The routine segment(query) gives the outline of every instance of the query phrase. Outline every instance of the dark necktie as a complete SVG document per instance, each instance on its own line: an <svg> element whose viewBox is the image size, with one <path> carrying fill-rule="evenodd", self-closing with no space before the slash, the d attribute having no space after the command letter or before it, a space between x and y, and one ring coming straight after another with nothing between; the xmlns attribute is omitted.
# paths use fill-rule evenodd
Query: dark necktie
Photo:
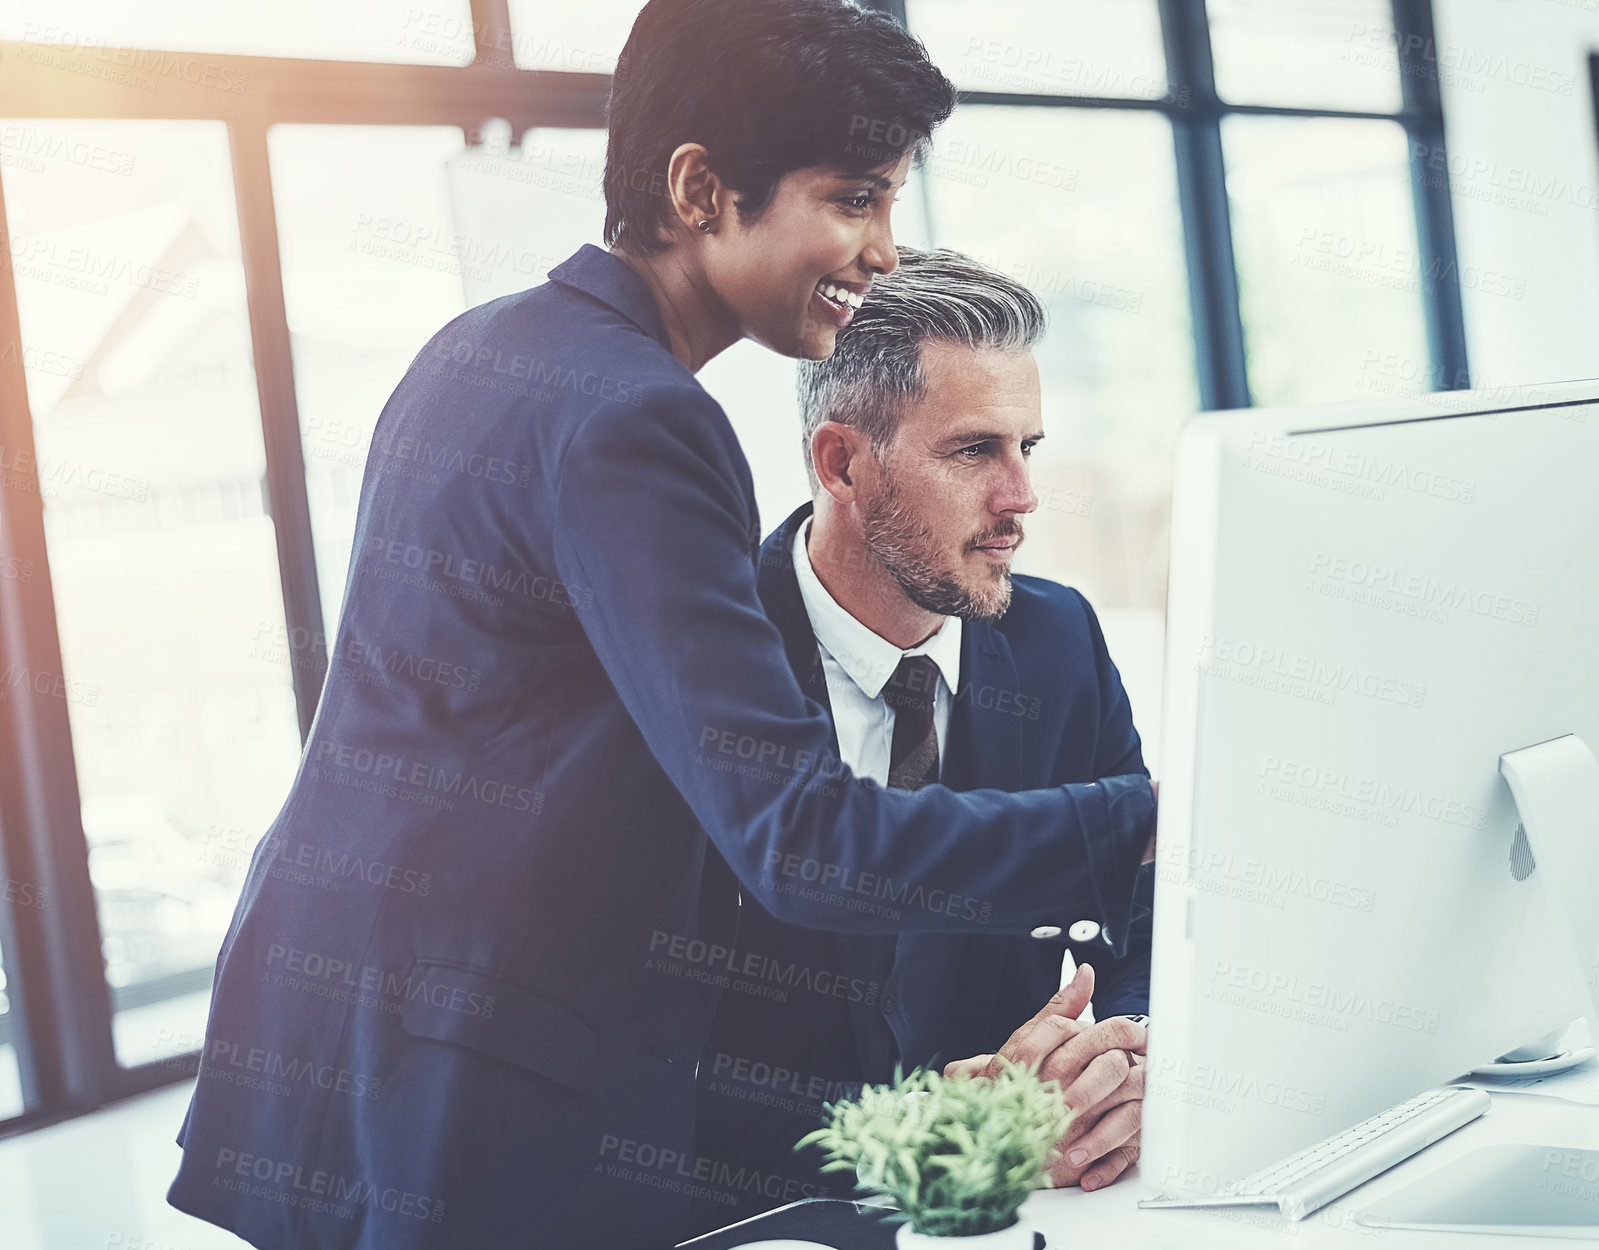
<svg viewBox="0 0 1599 1250"><path fill-rule="evenodd" d="M887 785L891 787L912 790L937 782L939 774L939 746L934 720L939 674L938 665L925 655L903 657L892 676L881 692L884 700L895 713Z"/></svg>

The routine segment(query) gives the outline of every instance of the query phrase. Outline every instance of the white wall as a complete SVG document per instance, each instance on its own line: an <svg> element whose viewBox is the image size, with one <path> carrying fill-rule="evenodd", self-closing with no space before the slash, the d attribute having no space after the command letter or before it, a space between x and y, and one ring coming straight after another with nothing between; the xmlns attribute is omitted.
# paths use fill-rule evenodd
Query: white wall
<svg viewBox="0 0 1599 1250"><path fill-rule="evenodd" d="M1599 155L1587 58L1599 45L1599 0L1433 0L1470 363L1475 386L1492 387L1599 376ZM1516 300L1491 291L1509 289L1494 273L1526 285Z"/></svg>

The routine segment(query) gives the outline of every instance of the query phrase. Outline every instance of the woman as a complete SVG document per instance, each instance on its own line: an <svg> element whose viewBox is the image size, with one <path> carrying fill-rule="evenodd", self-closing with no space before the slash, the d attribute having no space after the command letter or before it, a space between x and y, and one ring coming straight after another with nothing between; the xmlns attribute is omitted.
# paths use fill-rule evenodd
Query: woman
<svg viewBox="0 0 1599 1250"><path fill-rule="evenodd" d="M889 207L911 161L954 103L953 89L894 22L836 0L652 0L638 17L613 81L606 180L608 252L589 245L551 272L551 283L469 310L425 346L383 410L366 470L346 598L320 708L291 794L257 852L219 961L202 1071L180 1138L185 1155L169 1201L267 1248L657 1247L690 1229L694 1200L746 1185L734 1162L694 1155L694 1071L722 989L760 973L735 948L741 894L789 923L868 934L917 929L1013 933L1092 916L1122 939L1153 802L1142 775L1022 794L886 791L854 779L831 752L827 717L803 695L757 597L753 559L760 535L748 468L727 420L693 372L742 336L792 356L823 357L875 277L896 265ZM846 905L863 881L894 883L900 919Z"/></svg>

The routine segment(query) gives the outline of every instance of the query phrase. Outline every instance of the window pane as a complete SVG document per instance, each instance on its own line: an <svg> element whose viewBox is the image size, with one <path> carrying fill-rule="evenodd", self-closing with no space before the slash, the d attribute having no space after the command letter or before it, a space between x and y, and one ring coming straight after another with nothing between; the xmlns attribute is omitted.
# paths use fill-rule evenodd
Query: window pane
<svg viewBox="0 0 1599 1250"><path fill-rule="evenodd" d="M1419 257L1404 130L1395 123L1365 121L1233 117L1224 121L1223 134L1252 396L1258 404L1297 404L1384 394L1409 394L1430 389L1420 284L1426 268Z"/></svg>
<svg viewBox="0 0 1599 1250"><path fill-rule="evenodd" d="M102 50L108 67L156 81L167 75L198 82L205 67L187 58L134 60L131 64L105 50L118 48L406 63L465 65L474 58L474 44L468 0L338 0L274 0L268 11L258 0L141 0L136 4L107 4L102 0L8 0L0 9L0 39L27 41L73 49ZM248 80L218 85L222 91L248 90Z"/></svg>
<svg viewBox="0 0 1599 1250"><path fill-rule="evenodd" d="M461 130L448 127L278 126L269 131L268 142L310 510L325 628L330 638L335 631L350 559L359 489L372 432L383 406L419 349L441 326L463 310L463 273L478 262L473 240L458 238L450 203L446 163L464 150ZM310 663L318 640L295 638L291 649L296 663Z"/></svg>
<svg viewBox="0 0 1599 1250"><path fill-rule="evenodd" d="M1217 93L1230 103L1372 111L1399 111L1402 100L1390 0L1208 0Z"/></svg>
<svg viewBox="0 0 1599 1250"><path fill-rule="evenodd" d="M933 241L967 253L1027 283L1045 305L1050 326L1038 353L1047 437L1033 456L1034 480L1041 501L1016 567L1080 587L1098 606L1162 610L1164 601L1170 456L1176 430L1197 401L1170 127L1160 117L1081 110L963 105L939 132L925 179Z"/></svg>
<svg viewBox="0 0 1599 1250"><path fill-rule="evenodd" d="M118 1058L126 1064L193 1047L204 1018L212 968L245 867L209 858L219 839L241 841L266 828L281 803L298 760L299 740L272 523L264 508L264 463L226 135L218 122L27 122L65 153L100 150L128 155L129 163L60 161L6 169L5 190L44 517L64 673L33 675L33 688L66 702L110 983ZM8 485L26 482L27 470L8 455Z"/></svg>
<svg viewBox="0 0 1599 1250"><path fill-rule="evenodd" d="M1159 98L1168 90L1156 0L956 0L907 0L910 29L923 40L933 61L956 86L966 90L1126 98Z"/></svg>
<svg viewBox="0 0 1599 1250"><path fill-rule="evenodd" d="M603 245L605 132L601 129L540 128L527 131L516 148L509 147L509 128L502 122L485 128L483 145L450 161L450 194L455 213L455 228L462 250L461 278L468 306L544 283L548 271L586 243Z"/></svg>
<svg viewBox="0 0 1599 1250"><path fill-rule="evenodd" d="M578 5L564 0L509 0L514 64L521 69L556 70L611 74L635 19L643 5L642 0L588 0Z"/></svg>

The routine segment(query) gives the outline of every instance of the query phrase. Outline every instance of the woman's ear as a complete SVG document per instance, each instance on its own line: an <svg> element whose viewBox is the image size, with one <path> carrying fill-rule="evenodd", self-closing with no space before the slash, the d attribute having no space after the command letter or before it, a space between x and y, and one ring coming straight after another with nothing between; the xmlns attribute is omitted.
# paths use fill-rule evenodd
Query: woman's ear
<svg viewBox="0 0 1599 1250"><path fill-rule="evenodd" d="M679 146L668 159L667 188L676 217L686 227L700 233L713 233L718 225L719 201L725 198L720 180L708 166L708 150L699 143L686 143Z"/></svg>

